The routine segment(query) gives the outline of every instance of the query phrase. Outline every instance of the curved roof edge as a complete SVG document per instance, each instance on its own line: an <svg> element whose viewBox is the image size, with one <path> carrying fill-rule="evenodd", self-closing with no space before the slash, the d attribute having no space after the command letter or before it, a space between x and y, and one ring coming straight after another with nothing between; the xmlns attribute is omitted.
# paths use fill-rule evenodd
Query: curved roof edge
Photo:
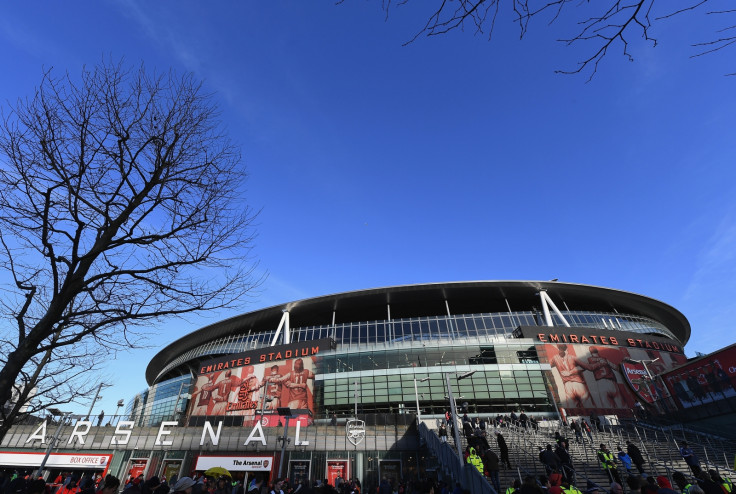
<svg viewBox="0 0 736 494"><path fill-rule="evenodd" d="M571 310L587 310L616 311L648 317L663 324L685 345L691 336L690 324L684 315L672 306L658 300L631 292L589 285L552 281L464 281L390 286L331 294L289 302L241 314L200 328L162 348L152 359L146 370L146 379L149 385L153 383L162 369L177 356L208 341L239 332L276 329L284 311L289 310L292 327L314 326L331 323L333 311L339 315L337 322L381 320L388 318L385 313L379 315L375 309L390 304L392 318L416 317L412 310L428 311L427 315L432 315L431 306L440 302L444 313L447 299L452 313L457 313L453 305L463 306L467 300L481 302L488 307L495 302L504 301L498 312L508 311L504 300L508 300L513 311L529 311L538 300L537 291L544 289L554 301L563 303ZM404 308L407 315L403 315L397 308Z"/></svg>

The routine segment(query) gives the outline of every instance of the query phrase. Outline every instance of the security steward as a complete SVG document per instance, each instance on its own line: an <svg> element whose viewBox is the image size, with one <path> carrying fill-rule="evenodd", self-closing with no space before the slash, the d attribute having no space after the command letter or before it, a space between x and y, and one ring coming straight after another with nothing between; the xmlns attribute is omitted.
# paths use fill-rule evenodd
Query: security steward
<svg viewBox="0 0 736 494"><path fill-rule="evenodd" d="M600 444L600 448L597 453L602 469L607 472L611 482L622 484L622 482L618 473L614 455L610 452L605 444Z"/></svg>
<svg viewBox="0 0 736 494"><path fill-rule="evenodd" d="M733 491L733 484L731 480L727 477L721 477L717 471L712 469L707 472L712 480L712 481L720 485L725 494L731 494Z"/></svg>
<svg viewBox="0 0 736 494"><path fill-rule="evenodd" d="M521 483L519 479L515 479L512 485L506 489L505 494L514 494L517 490L521 488Z"/></svg>
<svg viewBox="0 0 736 494"><path fill-rule="evenodd" d="M478 471L482 476L484 473L484 469L482 460L479 455L478 456L474 447L469 447L469 455L466 462L473 465Z"/></svg>
<svg viewBox="0 0 736 494"><path fill-rule="evenodd" d="M562 484L561 484L560 488L563 494L582 494L580 490L577 487L566 480L563 480Z"/></svg>

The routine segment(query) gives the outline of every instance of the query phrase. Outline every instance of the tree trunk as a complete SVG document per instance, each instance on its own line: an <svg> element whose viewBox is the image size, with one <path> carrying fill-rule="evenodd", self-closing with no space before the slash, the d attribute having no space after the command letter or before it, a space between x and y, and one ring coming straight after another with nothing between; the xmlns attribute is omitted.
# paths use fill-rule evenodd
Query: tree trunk
<svg viewBox="0 0 736 494"><path fill-rule="evenodd" d="M21 348L9 354L5 365L0 370L0 404L2 404L2 416L3 420L0 426L0 444L17 417L19 406L13 406L6 415L5 406L12 397L12 389L21 370L24 364L28 359L21 354Z"/></svg>

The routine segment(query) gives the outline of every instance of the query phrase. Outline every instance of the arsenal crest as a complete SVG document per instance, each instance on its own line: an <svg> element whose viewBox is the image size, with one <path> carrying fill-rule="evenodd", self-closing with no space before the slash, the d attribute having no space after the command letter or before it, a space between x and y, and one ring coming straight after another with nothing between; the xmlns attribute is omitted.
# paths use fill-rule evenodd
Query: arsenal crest
<svg viewBox="0 0 736 494"><path fill-rule="evenodd" d="M346 424L346 434L347 438L353 445L357 446L365 437L366 432L365 427L365 423L363 420L355 419L349 419Z"/></svg>
<svg viewBox="0 0 736 494"><path fill-rule="evenodd" d="M647 403L652 404L658 397L656 387L650 380L645 368L641 363L625 362L621 363L622 372L631 388L639 398L643 399Z"/></svg>

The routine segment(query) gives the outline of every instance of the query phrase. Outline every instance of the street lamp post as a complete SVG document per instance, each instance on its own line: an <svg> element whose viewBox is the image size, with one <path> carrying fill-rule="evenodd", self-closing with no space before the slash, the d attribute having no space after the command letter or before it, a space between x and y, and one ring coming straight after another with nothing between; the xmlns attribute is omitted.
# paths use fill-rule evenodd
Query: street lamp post
<svg viewBox="0 0 736 494"><path fill-rule="evenodd" d="M119 401L118 399L115 416L118 417L119 412L120 408L124 406L124 401L125 400L121 399Z"/></svg>
<svg viewBox="0 0 736 494"><path fill-rule="evenodd" d="M86 416L85 420L89 420L89 418L92 414L93 408L98 398L100 398L99 394L103 386L108 386L110 385L101 382L98 387L95 395L90 406L87 416Z"/></svg>
<svg viewBox="0 0 736 494"><path fill-rule="evenodd" d="M71 412L61 412L60 410L53 408L48 408L52 415L61 417L59 421L59 424L52 439L51 440L46 450L45 455L36 473L35 478L41 477L44 468L59 436L64 425L67 419L71 414Z"/></svg>
<svg viewBox="0 0 736 494"><path fill-rule="evenodd" d="M446 382L451 409L453 423L452 426L454 433L454 439L458 455L458 459L461 470L463 466L462 459L463 457L461 448L459 432L457 422L457 412L455 400L452 391L450 378L450 374L454 374L457 375L457 373L445 373ZM477 371L471 371L457 376L458 381L469 377Z"/></svg>
<svg viewBox="0 0 736 494"><path fill-rule="evenodd" d="M414 380L415 396L416 400L417 414L417 424L421 424L421 414L419 405L419 401L417 385L417 380L415 376ZM425 382L429 380L428 376L418 380L420 381L418 382Z"/></svg>
<svg viewBox="0 0 736 494"><path fill-rule="evenodd" d="M289 424L289 420L292 416L292 410L288 407L278 407L277 411L279 415L285 418L284 434L282 438L282 447L279 465L278 479L282 479L283 467L286 446L288 438L287 436Z"/></svg>
<svg viewBox="0 0 736 494"><path fill-rule="evenodd" d="M266 403L271 403L274 399L266 394L264 390L264 396L263 396L261 413L260 420L263 425L264 414L265 416L265 409Z"/></svg>

